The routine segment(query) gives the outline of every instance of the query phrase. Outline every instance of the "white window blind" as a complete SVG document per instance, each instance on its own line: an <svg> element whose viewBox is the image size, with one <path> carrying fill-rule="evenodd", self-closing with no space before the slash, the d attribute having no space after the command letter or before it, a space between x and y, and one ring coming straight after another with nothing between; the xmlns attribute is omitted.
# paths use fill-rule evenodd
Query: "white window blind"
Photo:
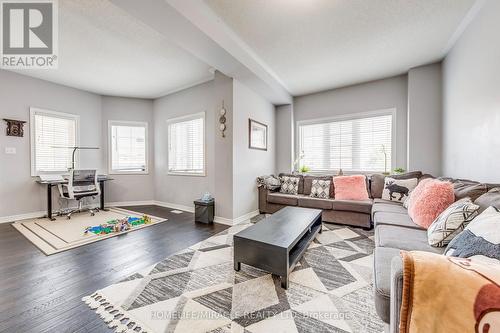
<svg viewBox="0 0 500 333"><path fill-rule="evenodd" d="M312 171L323 172L329 172L341 169L345 171L391 171L392 145L392 114L379 115L346 120L328 121L299 125L299 149L302 157L300 162L301 166L308 166Z"/></svg>
<svg viewBox="0 0 500 333"><path fill-rule="evenodd" d="M147 173L147 123L135 122L126 122L110 121L109 124L111 166L110 167L110 173Z"/></svg>
<svg viewBox="0 0 500 333"><path fill-rule="evenodd" d="M179 118L167 120L168 128L168 172L174 174L205 175L204 120L204 113Z"/></svg>
<svg viewBox="0 0 500 333"><path fill-rule="evenodd" d="M72 156L72 151L69 147L77 146L78 116L62 113L32 108L30 109L31 117L31 144L32 153L31 170L32 177L42 173L58 173L67 172L71 166Z"/></svg>

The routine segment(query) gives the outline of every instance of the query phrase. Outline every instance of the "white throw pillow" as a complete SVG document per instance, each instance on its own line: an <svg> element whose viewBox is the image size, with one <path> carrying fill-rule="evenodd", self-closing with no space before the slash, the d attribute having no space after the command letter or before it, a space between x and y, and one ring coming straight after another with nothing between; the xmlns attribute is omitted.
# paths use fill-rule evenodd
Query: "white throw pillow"
<svg viewBox="0 0 500 333"><path fill-rule="evenodd" d="M471 202L470 198L463 198L450 205L449 207L438 216L427 230L428 236L428 242L431 246L440 247L446 246L450 241L466 227L468 223L474 219L478 214L480 206Z"/></svg>
<svg viewBox="0 0 500 333"><path fill-rule="evenodd" d="M325 199L329 198L330 186L330 181L328 180L313 179L312 182L310 197L321 198Z"/></svg>
<svg viewBox="0 0 500 333"><path fill-rule="evenodd" d="M417 186L418 182L418 178L404 179L395 179L390 177L386 177L385 180L384 187L382 195L382 199L396 202L400 203L404 203L407 199L411 191Z"/></svg>
<svg viewBox="0 0 500 333"><path fill-rule="evenodd" d="M281 185L280 192L283 193L290 194L294 194L294 195L298 194L298 189L300 178L296 177L283 176L282 178L281 176Z"/></svg>

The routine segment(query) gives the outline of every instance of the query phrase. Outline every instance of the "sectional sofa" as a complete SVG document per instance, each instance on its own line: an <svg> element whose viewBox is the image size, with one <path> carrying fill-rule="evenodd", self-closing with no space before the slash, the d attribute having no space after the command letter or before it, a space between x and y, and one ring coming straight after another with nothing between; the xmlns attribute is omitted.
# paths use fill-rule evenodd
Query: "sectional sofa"
<svg viewBox="0 0 500 333"><path fill-rule="evenodd" d="M416 250L442 254L446 248L433 247L428 244L427 231L415 224L409 216L407 210L401 204L385 201L374 202L371 214L375 229L374 272L374 284L375 304L376 310L381 319L388 324L390 332L399 332L399 321L402 292L402 262L400 256L400 251L405 250L409 251ZM459 179L441 178L453 182L456 200L469 196L482 210L490 206L500 207L500 194L494 194L487 191L500 185L496 184L483 184L472 181ZM377 180L372 177L372 182L384 182L380 179Z"/></svg>
<svg viewBox="0 0 500 333"><path fill-rule="evenodd" d="M259 209L261 213L273 213L286 206L297 206L323 209L323 221L367 228L374 226L375 230L375 239L373 285L376 311L380 317L387 325L390 332L399 332L399 320L402 291L402 262L400 258L400 251L405 250L409 251L416 250L442 254L445 249L429 246L427 238L427 231L414 223L408 214L407 209L401 204L381 199L385 180L385 176L381 174L367 175L367 189L371 199L364 201L335 200L333 184L330 188L331 197L327 199L316 199L309 196L313 179L331 179L332 176L290 175L296 177L300 177L298 195L284 194L277 191L270 191L263 186L259 187ZM499 188L500 184L486 184L463 179L439 178L453 183L456 200L469 197L484 210L489 206L494 206L500 209L500 190L495 193L488 192L494 188ZM417 171L399 175L391 175L392 178L403 179L417 178L419 182L424 179L433 176ZM289 174L279 174L283 176Z"/></svg>
<svg viewBox="0 0 500 333"><path fill-rule="evenodd" d="M296 206L319 209L323 209L322 218L324 222L336 223L366 228L371 228L372 223L371 216L372 208L373 204L382 200L383 182L384 176L380 174L369 175L366 179L367 190L369 195L369 200L360 201L348 200L336 200L334 194L335 190L332 181L330 187L330 198L324 199L314 198L310 197L311 187L313 179L322 179L331 180L333 175L325 175L317 176L313 175L291 174L280 174L279 176L286 176L299 177L298 195L280 193L279 191L272 191L263 186L259 187L259 212L271 214L286 206ZM395 175L390 177L401 179L410 178L418 178L423 176L421 172L414 172L401 175ZM378 181L382 178L382 184Z"/></svg>

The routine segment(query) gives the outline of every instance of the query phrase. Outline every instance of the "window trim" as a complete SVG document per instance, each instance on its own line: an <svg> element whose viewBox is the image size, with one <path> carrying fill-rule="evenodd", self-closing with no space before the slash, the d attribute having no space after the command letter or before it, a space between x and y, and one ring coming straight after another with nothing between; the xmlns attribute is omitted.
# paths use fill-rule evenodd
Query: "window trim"
<svg viewBox="0 0 500 333"><path fill-rule="evenodd" d="M397 159L396 143L397 127L397 108L388 108L386 109L382 109L364 112L343 114L331 117L327 117L296 121L296 124L294 128L295 132L295 140L294 151L295 155L293 158L294 161L297 156L300 156L300 126L307 125L322 124L320 123L360 119L388 115L392 115L391 134L391 168L395 167ZM370 171L344 170L342 171L346 174L363 174L380 173L381 171L374 170ZM337 170L314 171L313 170L307 173L314 174L324 174L339 171ZM292 166L293 171L298 171L299 165L295 166ZM392 170L386 170L389 172Z"/></svg>
<svg viewBox="0 0 500 333"><path fill-rule="evenodd" d="M149 175L149 143L148 122L138 121L108 120L108 174L115 175ZM122 171L116 170L112 168L112 126L118 126L141 127L145 127L145 171Z"/></svg>
<svg viewBox="0 0 500 333"><path fill-rule="evenodd" d="M62 174L60 175L68 174L68 170L64 171L46 171L40 172L36 170L36 155L35 130L36 132L35 123L35 115L40 114L59 118L70 119L75 121L75 142L76 146L80 146L80 115L64 112L55 111L36 107L30 107L30 124L29 122L30 130L30 162L31 176L36 177L42 174ZM75 168L78 168L80 165L80 155L78 149L75 154Z"/></svg>
<svg viewBox="0 0 500 333"><path fill-rule="evenodd" d="M205 112L199 112L197 113L191 114L183 116L172 118L166 120L167 126L167 165L166 163L167 169L167 175L174 176L186 176L205 177L207 176L206 163L206 117ZM203 172L201 173L188 172L170 171L169 166L169 136L170 138L169 125L172 124L192 120L200 118L203 120Z"/></svg>

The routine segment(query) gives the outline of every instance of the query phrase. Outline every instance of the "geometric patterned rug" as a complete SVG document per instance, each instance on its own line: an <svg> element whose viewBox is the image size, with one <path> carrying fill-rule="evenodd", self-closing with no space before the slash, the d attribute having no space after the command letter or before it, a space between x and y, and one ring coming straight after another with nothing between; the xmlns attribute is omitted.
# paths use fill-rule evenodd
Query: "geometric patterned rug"
<svg viewBox="0 0 500 333"><path fill-rule="evenodd" d="M334 224L323 224L323 232L314 240L290 276L289 289L281 289L279 278L259 269L242 264L239 272L233 270L232 235L253 224L246 222L232 227L137 273L118 283L102 289L83 299L115 332L256 332L383 332L384 326L375 312L372 292L373 232Z"/></svg>

